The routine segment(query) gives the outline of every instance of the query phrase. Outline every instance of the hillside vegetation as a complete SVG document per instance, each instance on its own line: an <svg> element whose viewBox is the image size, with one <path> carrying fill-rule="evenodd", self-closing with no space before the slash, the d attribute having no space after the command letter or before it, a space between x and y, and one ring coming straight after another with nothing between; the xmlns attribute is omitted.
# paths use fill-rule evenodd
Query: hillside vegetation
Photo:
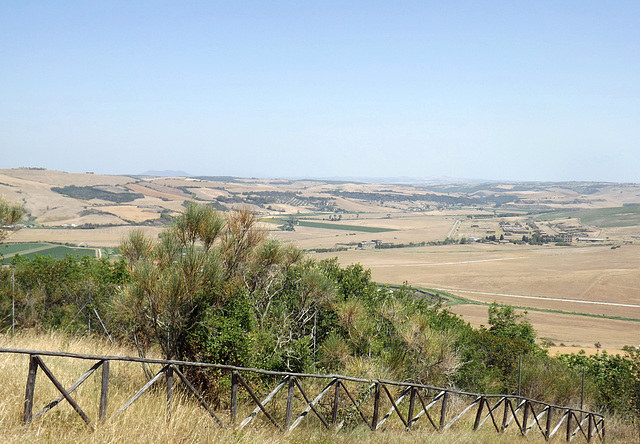
<svg viewBox="0 0 640 444"><path fill-rule="evenodd" d="M586 373L585 408L619 416L634 424L640 411L640 352L629 347L624 355L568 355L552 358L538 345L532 325L509 306L490 305L486 327L474 328L441 306L437 294L428 297L405 286L395 289L377 286L371 279L370 271L357 264L341 267L336 259L312 260L295 247L265 237L265 232L257 228L255 214L245 210L222 215L208 206L191 204L157 240L133 230L121 245L122 259L116 262L86 257L80 259L70 256L61 260L38 256L33 259L14 256L15 286L6 267L0 276L0 304L2 328L7 333L12 330L11 303L16 300L16 331L54 329L113 338L144 356L158 351L163 357L298 372L342 373L353 376L402 380L487 393L516 393L518 389L518 366L522 356L521 394L558 405L580 406L582 369ZM214 403L224 382L218 375L193 371L190 375Z"/></svg>

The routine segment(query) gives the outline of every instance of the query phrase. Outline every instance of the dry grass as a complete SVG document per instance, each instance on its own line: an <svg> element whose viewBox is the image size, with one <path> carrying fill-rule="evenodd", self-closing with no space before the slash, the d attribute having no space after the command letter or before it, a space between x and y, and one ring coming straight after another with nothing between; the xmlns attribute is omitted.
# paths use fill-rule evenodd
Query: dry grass
<svg viewBox="0 0 640 444"><path fill-rule="evenodd" d="M410 433L401 431L397 425L389 423L388 429L373 433L363 426L335 433L313 426L311 422L303 422L299 428L287 434L280 433L263 421L256 420L255 426L238 431L218 428L201 408L196 405L191 398L177 396L172 407L172 420L167 422L164 390L146 393L123 414L114 420L98 425L95 432L87 428L67 403L63 402L45 415L24 427L21 422L28 358L24 355L0 354L0 374L4 382L0 387L0 438L4 443L32 442L37 443L60 442L107 443L153 443L157 442L182 443L216 442L233 443L364 443L412 443L418 441L438 443L503 443L543 441L542 435L533 432L523 439L512 430L500 436L487 426L479 432L471 432L470 421L442 434L426 428L420 428ZM0 347L67 351L71 352L112 355L134 355L133 350L113 346L101 340L65 336L57 333L38 334L26 333L14 337L0 336ZM111 362L109 417L146 381L140 366L127 363ZM89 361L45 357L45 362L64 385L68 385L90 366ZM91 377L72 395L92 419L97 417L97 403L99 396L99 371ZM40 371L36 385L34 412L58 395L55 389ZM607 435L612 442L635 442L637 431L614 420L608 420ZM551 442L564 442L559 437Z"/></svg>

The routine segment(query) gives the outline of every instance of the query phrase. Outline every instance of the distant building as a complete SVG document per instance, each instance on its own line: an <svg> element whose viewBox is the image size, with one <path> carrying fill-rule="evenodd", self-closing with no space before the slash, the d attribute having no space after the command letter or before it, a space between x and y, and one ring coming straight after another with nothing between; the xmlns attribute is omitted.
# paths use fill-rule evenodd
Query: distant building
<svg viewBox="0 0 640 444"><path fill-rule="evenodd" d="M364 241L358 243L358 247L364 249L372 249L376 247L376 242L372 241Z"/></svg>
<svg viewBox="0 0 640 444"><path fill-rule="evenodd" d="M518 223L514 224L513 225L505 222L501 222L500 225L501 229L506 233L508 232L516 234L528 234L529 230Z"/></svg>
<svg viewBox="0 0 640 444"><path fill-rule="evenodd" d="M571 243L573 239L573 237L571 233L561 232L563 233L559 233L558 238L559 238L561 242Z"/></svg>

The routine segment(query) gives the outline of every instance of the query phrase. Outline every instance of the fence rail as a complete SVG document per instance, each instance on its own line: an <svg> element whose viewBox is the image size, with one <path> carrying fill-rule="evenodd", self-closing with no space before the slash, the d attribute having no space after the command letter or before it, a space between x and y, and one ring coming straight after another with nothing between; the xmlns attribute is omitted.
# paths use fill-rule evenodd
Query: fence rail
<svg viewBox="0 0 640 444"><path fill-rule="evenodd" d="M601 414L563 406L554 405L520 396L510 395L479 394L436 387L427 385L379 379L374 380L331 374L327 375L283 372L207 363L120 356L109 356L4 348L0 348L0 353L24 354L30 356L25 393L23 422L27 424L40 417L64 400L69 403L89 428L97 427L72 396L73 392L95 372L101 368L101 384L97 422L107 421L110 362L121 361L162 365L161 369L114 413L110 419L118 417L141 396L164 377L167 397L167 420L171 419L171 407L176 376L183 383L185 390L193 395L217 426L239 428L247 427L261 412L268 422L281 431L291 431L307 418L314 417L327 429L338 430L350 425L364 424L373 431L380 430L389 420L398 419L405 430L412 430L418 426L440 431L447 430L464 418L470 419L474 410L473 430L478 430L487 423L499 434L515 428L523 436L534 430L547 440L562 433L567 441L581 436L588 442L605 439L605 418ZM216 369L231 376L228 410L215 410L182 371L191 367ZM66 389L45 363L42 357L60 357L96 361L83 375ZM54 384L60 395L34 414L33 404L38 368ZM261 397L251 382L251 377L256 374L281 378L280 382L265 396ZM238 416L239 397L242 390L247 404L256 407L240 422ZM321 381L326 381L314 396L312 392ZM273 402L282 391L281 402ZM294 408L303 410L294 417ZM305 384L308 380L315 380L316 384Z"/></svg>

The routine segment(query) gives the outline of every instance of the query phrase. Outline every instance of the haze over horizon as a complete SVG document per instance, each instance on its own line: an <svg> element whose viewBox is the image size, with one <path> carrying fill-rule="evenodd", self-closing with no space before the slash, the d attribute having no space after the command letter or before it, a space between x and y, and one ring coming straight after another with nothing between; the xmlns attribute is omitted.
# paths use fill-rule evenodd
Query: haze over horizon
<svg viewBox="0 0 640 444"><path fill-rule="evenodd" d="M252 177L443 177L513 181L579 181L640 182L640 26L640 3L627 1L613 3L555 2L424 2L420 1L380 2L191 2L80 2L5 2L0 20L0 148L0 168L41 167L72 172L92 171L104 174L137 174L150 170L181 170L193 175Z"/></svg>

